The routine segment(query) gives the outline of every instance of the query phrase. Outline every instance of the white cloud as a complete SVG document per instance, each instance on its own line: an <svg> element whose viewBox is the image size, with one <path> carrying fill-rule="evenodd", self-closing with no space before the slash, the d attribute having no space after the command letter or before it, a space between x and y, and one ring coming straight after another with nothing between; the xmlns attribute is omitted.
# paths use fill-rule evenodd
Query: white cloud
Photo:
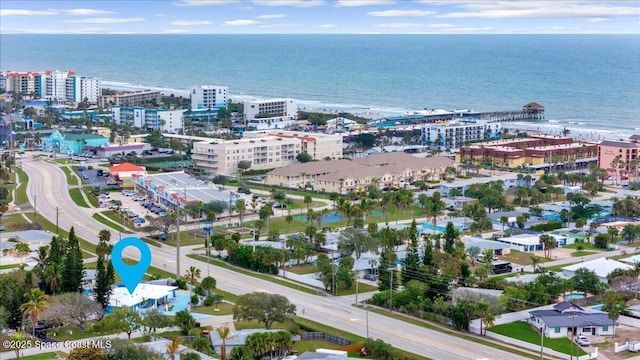
<svg viewBox="0 0 640 360"><path fill-rule="evenodd" d="M593 23L597 23L608 22L612 20L608 18L601 18L595 17L597 18L589 18L585 20L588 22Z"/></svg>
<svg viewBox="0 0 640 360"><path fill-rule="evenodd" d="M260 25L260 27L264 28L268 28L287 27L297 27L302 25L298 23L276 23L274 24L264 24Z"/></svg>
<svg viewBox="0 0 640 360"><path fill-rule="evenodd" d="M162 34L182 34L187 33L190 31L187 29L166 29L160 32Z"/></svg>
<svg viewBox="0 0 640 360"><path fill-rule="evenodd" d="M226 5L236 3L239 1L237 0L179 0L176 4L180 6L198 6L219 5Z"/></svg>
<svg viewBox="0 0 640 360"><path fill-rule="evenodd" d="M179 26L197 26L212 25L213 23L214 22L203 20L176 20L171 22L172 25Z"/></svg>
<svg viewBox="0 0 640 360"><path fill-rule="evenodd" d="M63 12L71 15L88 16L107 15L113 14L117 13L113 11L100 10L90 9L80 8L76 8L78 9L60 10Z"/></svg>
<svg viewBox="0 0 640 360"><path fill-rule="evenodd" d="M456 25L443 23L439 23L435 24L429 24L428 27L433 28L453 28L457 27Z"/></svg>
<svg viewBox="0 0 640 360"><path fill-rule="evenodd" d="M540 30L566 30L570 29L570 28L563 26L550 26L546 27L536 27L533 29Z"/></svg>
<svg viewBox="0 0 640 360"><path fill-rule="evenodd" d="M100 24L121 24L125 23L142 22L146 20L143 18L140 17L136 18L89 18L74 20L68 20L64 22L71 23L77 23Z"/></svg>
<svg viewBox="0 0 640 360"><path fill-rule="evenodd" d="M235 20L225 21L224 24L230 26L252 26L261 24L261 23L254 20L253 20L237 19L239 20Z"/></svg>
<svg viewBox="0 0 640 360"><path fill-rule="evenodd" d="M365 6L386 5L391 5L395 3L395 0L338 0L336 6L349 7Z"/></svg>
<svg viewBox="0 0 640 360"><path fill-rule="evenodd" d="M467 32L482 32L494 30L494 27L491 27L488 26L484 27L457 27L445 28L444 30L448 31Z"/></svg>
<svg viewBox="0 0 640 360"><path fill-rule="evenodd" d="M288 15L282 14L266 14L264 15L260 15L256 17L259 19L277 19L284 18Z"/></svg>
<svg viewBox="0 0 640 360"><path fill-rule="evenodd" d="M427 27L427 24L421 23L382 23L381 24L377 24L373 25L376 27L387 28L422 28Z"/></svg>
<svg viewBox="0 0 640 360"><path fill-rule="evenodd" d="M338 26L337 24L321 24L316 26L318 28L334 28Z"/></svg>
<svg viewBox="0 0 640 360"><path fill-rule="evenodd" d="M302 8L312 7L322 5L324 4L324 0L253 0L253 3L264 6L288 6Z"/></svg>
<svg viewBox="0 0 640 360"><path fill-rule="evenodd" d="M378 17L425 17L433 15L438 13L434 11L416 10L387 10L385 11L377 11L369 12L368 15Z"/></svg>
<svg viewBox="0 0 640 360"><path fill-rule="evenodd" d="M83 28L61 29L44 29L40 28L34 29L23 28L19 29L6 29L2 28L0 32L4 33L25 34L99 34L108 33L112 30L108 28Z"/></svg>
<svg viewBox="0 0 640 360"><path fill-rule="evenodd" d="M476 2L462 2L454 3L458 9L463 9L466 11L456 11L436 16L440 18L551 18L574 17L597 17L620 16L635 16L640 15L640 7L626 6L618 6L581 1L478 1Z"/></svg>
<svg viewBox="0 0 640 360"><path fill-rule="evenodd" d="M52 10L46 11L35 10L17 9L0 9L0 16L50 16L59 14L55 11L50 11Z"/></svg>

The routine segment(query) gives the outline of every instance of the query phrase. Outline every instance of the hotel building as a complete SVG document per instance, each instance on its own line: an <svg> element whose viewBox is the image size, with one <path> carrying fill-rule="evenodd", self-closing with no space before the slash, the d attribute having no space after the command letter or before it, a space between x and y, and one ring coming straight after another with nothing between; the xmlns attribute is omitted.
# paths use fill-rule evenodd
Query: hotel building
<svg viewBox="0 0 640 360"><path fill-rule="evenodd" d="M74 72L70 71L57 71L31 72L20 73L9 71L5 72L5 80L6 90L20 92L24 94L36 94L39 98L52 101L63 101L80 102L85 99L92 104L96 104L102 90L102 84L100 79L89 77L82 77L76 76Z"/></svg>
<svg viewBox="0 0 640 360"><path fill-rule="evenodd" d="M203 85L201 86L193 86L190 91L191 101L191 109L215 109L228 108L228 87L220 86Z"/></svg>
<svg viewBox="0 0 640 360"><path fill-rule="evenodd" d="M319 134L288 131L277 131L261 131L245 132L243 138L238 140L226 140L210 139L194 143L192 153L195 168L203 169L207 174L228 175L236 173L238 162L243 161L251 161L251 169L260 170L278 168L295 163L297 155L303 152L309 153L315 161L327 158L334 159L342 157L342 137L338 135Z"/></svg>
<svg viewBox="0 0 640 360"><path fill-rule="evenodd" d="M257 130L270 129L282 129L295 124L297 117L297 104L295 100L291 99L261 99L263 100L246 101L243 103L244 107L244 112L249 126Z"/></svg>
<svg viewBox="0 0 640 360"><path fill-rule="evenodd" d="M486 140L499 138L501 123L497 122L485 122L463 121L438 124L427 124L422 127L422 133L426 144L430 144L438 147L442 150L447 149L457 149L463 144L470 141Z"/></svg>
<svg viewBox="0 0 640 360"><path fill-rule="evenodd" d="M512 168L524 167L539 170L558 169L586 168L589 163L595 163L597 159L597 144L593 143L581 142L574 143L572 138L567 137L536 135L526 138L478 143L470 146L460 148L456 155L456 161L467 164Z"/></svg>
<svg viewBox="0 0 640 360"><path fill-rule="evenodd" d="M107 108L114 105L127 106L140 106L146 103L160 103L161 99L161 92L157 91L141 91L137 92L125 92L112 95L103 95L99 97L99 106L103 108Z"/></svg>
<svg viewBox="0 0 640 360"><path fill-rule="evenodd" d="M634 137L638 135L634 135L629 139L633 141L616 141L606 140L601 142L598 146L598 166L609 170L609 173L615 176L625 174L634 173L633 165L632 162L640 157L640 143L634 142ZM617 156L620 159L621 163L617 170L614 166L614 160ZM639 165L636 160L635 167ZM616 174L619 170L622 174Z"/></svg>
<svg viewBox="0 0 640 360"><path fill-rule="evenodd" d="M113 121L120 125L128 124L134 127L152 130L160 130L164 132L169 132L174 133L183 128L183 114L186 110L149 109L141 107L130 107L112 106L111 110L113 117Z"/></svg>

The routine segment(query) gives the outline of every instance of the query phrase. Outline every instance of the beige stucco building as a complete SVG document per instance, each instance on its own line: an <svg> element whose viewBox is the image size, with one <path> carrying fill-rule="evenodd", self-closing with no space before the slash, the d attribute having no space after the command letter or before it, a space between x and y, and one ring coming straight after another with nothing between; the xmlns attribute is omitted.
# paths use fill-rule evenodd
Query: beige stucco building
<svg viewBox="0 0 640 360"><path fill-rule="evenodd" d="M447 167L456 166L455 160L444 157L417 157L401 152L392 152L373 155L353 160L320 161L301 164L297 163L271 171L267 177L267 184L294 188L312 186L317 191L344 193L366 190L369 185L373 185L379 188L392 187L399 187L404 183L408 183L418 179L429 178L442 178Z"/></svg>
<svg viewBox="0 0 640 360"><path fill-rule="evenodd" d="M310 155L314 160L335 159L340 159L343 155L343 136L339 134L330 134L294 131L278 130L267 130L249 131L243 133L243 138L259 138L269 136L287 139L296 139L300 141L301 147L301 151Z"/></svg>

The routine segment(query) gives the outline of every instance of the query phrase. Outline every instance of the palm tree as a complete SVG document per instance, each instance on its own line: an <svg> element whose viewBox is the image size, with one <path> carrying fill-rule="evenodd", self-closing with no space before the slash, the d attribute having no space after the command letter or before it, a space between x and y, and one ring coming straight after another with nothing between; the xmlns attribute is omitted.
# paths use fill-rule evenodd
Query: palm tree
<svg viewBox="0 0 640 360"><path fill-rule="evenodd" d="M31 289L30 293L26 295L28 297L28 301L20 306L21 310L23 310L23 315L29 318L32 328L32 335L35 336L35 329L37 322L41 319L43 312L47 309L49 305L48 300L49 300L49 296L45 294L39 289Z"/></svg>
<svg viewBox="0 0 640 360"><path fill-rule="evenodd" d="M583 227L587 224L587 220L584 218L579 218L575 220L575 226L580 229L581 234L583 234Z"/></svg>
<svg viewBox="0 0 640 360"><path fill-rule="evenodd" d="M235 205L236 210L237 214L238 212L240 223L241 228L243 223L243 218L244 214L246 211L246 204L244 200L242 199L238 199Z"/></svg>
<svg viewBox="0 0 640 360"><path fill-rule="evenodd" d="M226 360L226 341L230 333L230 329L226 326L221 326L223 327L218 327L216 330L221 340L220 353L220 360Z"/></svg>
<svg viewBox="0 0 640 360"><path fill-rule="evenodd" d="M201 270L195 267L196 266L191 266L187 271L185 277L184 275L185 279L189 283L194 286L196 285L198 280L201 276Z"/></svg>
<svg viewBox="0 0 640 360"><path fill-rule="evenodd" d="M500 219L500 221L502 225L502 231L504 232L505 225L507 225L509 221L509 218L506 216L501 216Z"/></svg>
<svg viewBox="0 0 640 360"><path fill-rule="evenodd" d="M61 272L62 270L60 265L56 263L51 263L46 269L44 273L44 278L46 285L53 295L57 294L56 293L57 287L61 278Z"/></svg>
<svg viewBox="0 0 640 360"><path fill-rule="evenodd" d="M168 359L173 360L175 360L176 356L177 355L178 355L180 351L179 349L182 344L182 338L178 336L174 336L168 344L167 342L166 349L166 353L168 357Z"/></svg>
<svg viewBox="0 0 640 360"><path fill-rule="evenodd" d="M531 263L533 267L533 271L535 272L538 264L541 262L540 258L534 255L533 255L529 258L531 259Z"/></svg>
<svg viewBox="0 0 640 360"><path fill-rule="evenodd" d="M108 243L110 241L111 235L110 231L105 229L104 229L99 232L99 241L107 242Z"/></svg>

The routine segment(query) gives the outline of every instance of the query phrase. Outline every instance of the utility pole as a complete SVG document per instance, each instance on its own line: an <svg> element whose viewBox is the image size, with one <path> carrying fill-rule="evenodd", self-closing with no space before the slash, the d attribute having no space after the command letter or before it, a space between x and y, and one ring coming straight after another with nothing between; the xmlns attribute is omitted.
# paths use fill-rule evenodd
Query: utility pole
<svg viewBox="0 0 640 360"><path fill-rule="evenodd" d="M542 360L543 358L544 340L544 335L546 328L546 324L544 324L541 330L541 339L540 358Z"/></svg>
<svg viewBox="0 0 640 360"><path fill-rule="evenodd" d="M34 209L36 224L38 221L37 204L37 197L38 196L34 195Z"/></svg>
<svg viewBox="0 0 640 360"><path fill-rule="evenodd" d="M389 309L391 313L392 311L393 305L393 275L395 270L396 269L392 267L387 269L390 273L390 283L389 294L390 292L389 299Z"/></svg>
<svg viewBox="0 0 640 360"><path fill-rule="evenodd" d="M571 316L572 320L571 333L571 337L569 338L570 342L570 360L573 360L573 342L574 342L572 338L573 337L575 333L574 329L575 315L573 315Z"/></svg>
<svg viewBox="0 0 640 360"><path fill-rule="evenodd" d="M368 309L370 307L366 306L365 308L366 312L366 334L368 340L369 338L369 326Z"/></svg>
<svg viewBox="0 0 640 360"><path fill-rule="evenodd" d="M176 280L180 279L180 213L179 209L180 211L179 201L178 204L176 208L176 226L177 230L176 241Z"/></svg>
<svg viewBox="0 0 640 360"><path fill-rule="evenodd" d="M60 208L56 206L55 210L56 212L56 234L59 234L59 214Z"/></svg>
<svg viewBox="0 0 640 360"><path fill-rule="evenodd" d="M355 305L359 304L358 303L358 275L356 275L356 288L355 301Z"/></svg>

